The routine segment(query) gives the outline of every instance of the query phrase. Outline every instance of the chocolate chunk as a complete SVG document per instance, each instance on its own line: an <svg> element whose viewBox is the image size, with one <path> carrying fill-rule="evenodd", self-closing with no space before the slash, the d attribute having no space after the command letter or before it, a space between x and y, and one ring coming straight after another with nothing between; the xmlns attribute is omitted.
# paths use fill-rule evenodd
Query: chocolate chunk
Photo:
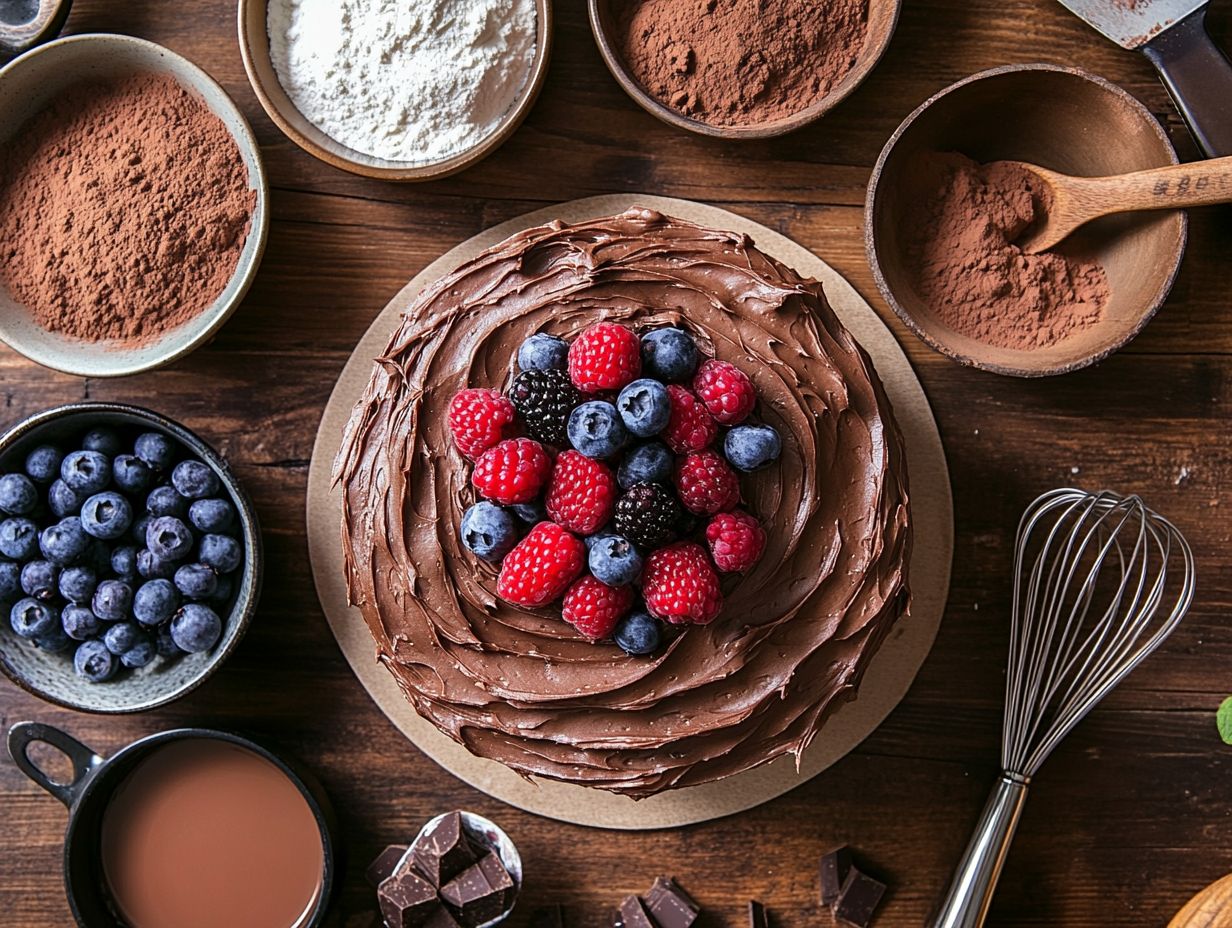
<svg viewBox="0 0 1232 928"><path fill-rule="evenodd" d="M646 895L645 904L658 928L689 928L697 918L701 908L671 877L660 876Z"/></svg>
<svg viewBox="0 0 1232 928"><path fill-rule="evenodd" d="M478 856L465 832L460 813L455 811L445 816L431 831L415 844L413 854L413 864L416 870L438 889L452 880L477 861Z"/></svg>
<svg viewBox="0 0 1232 928"><path fill-rule="evenodd" d="M758 901L750 900L748 904L749 928L769 928L768 914L763 904Z"/></svg>
<svg viewBox="0 0 1232 928"><path fill-rule="evenodd" d="M466 928L475 928L503 914L512 904L516 891L516 885L495 852L488 852L476 863L466 869L440 889L441 899L448 904Z"/></svg>
<svg viewBox="0 0 1232 928"><path fill-rule="evenodd" d="M427 921L424 922L422 928L462 928L454 917L451 911L444 905L438 903L434 910L429 915Z"/></svg>
<svg viewBox="0 0 1232 928"><path fill-rule="evenodd" d="M382 915L388 928L420 928L428 923L429 918L434 910L441 908L435 888L426 880L410 870L390 876L380 883L378 890L378 899Z"/></svg>
<svg viewBox="0 0 1232 928"><path fill-rule="evenodd" d="M635 895L630 895L623 899L614 923L619 928L657 928L647 913L641 899Z"/></svg>
<svg viewBox="0 0 1232 928"><path fill-rule="evenodd" d="M845 882L840 896L834 910L835 919L840 923L858 928L867 928L887 888L884 884L852 866Z"/></svg>
<svg viewBox="0 0 1232 928"><path fill-rule="evenodd" d="M367 881L376 889L382 882L394 873L397 866L407 850L407 845L389 845L370 864L365 873Z"/></svg>
<svg viewBox="0 0 1232 928"><path fill-rule="evenodd" d="M839 898L852 866L851 852L847 846L842 846L828 853L822 857L820 865L820 896L822 905L833 908Z"/></svg>
<svg viewBox="0 0 1232 928"><path fill-rule="evenodd" d="M538 908L531 913L529 920L530 928L565 928L563 905L555 904L549 906Z"/></svg>

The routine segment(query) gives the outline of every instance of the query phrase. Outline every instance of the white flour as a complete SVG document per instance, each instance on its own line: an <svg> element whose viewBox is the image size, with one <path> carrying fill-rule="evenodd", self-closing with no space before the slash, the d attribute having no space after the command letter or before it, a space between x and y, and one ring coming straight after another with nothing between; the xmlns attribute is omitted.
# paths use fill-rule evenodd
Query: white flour
<svg viewBox="0 0 1232 928"><path fill-rule="evenodd" d="M269 0L267 24L272 61L282 86L299 111L326 134L347 147L375 157L413 163L436 162L475 146L491 133L516 100L528 78L535 51L537 23L534 0Z"/></svg>

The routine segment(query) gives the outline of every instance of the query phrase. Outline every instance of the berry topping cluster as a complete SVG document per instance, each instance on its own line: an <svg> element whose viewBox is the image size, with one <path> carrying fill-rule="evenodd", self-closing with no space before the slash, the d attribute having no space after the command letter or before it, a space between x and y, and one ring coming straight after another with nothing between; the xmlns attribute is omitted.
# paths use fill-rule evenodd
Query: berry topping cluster
<svg viewBox="0 0 1232 928"><path fill-rule="evenodd" d="M233 504L213 468L186 455L186 448L163 433L145 432L128 441L111 428L96 428L85 434L74 451L43 444L27 454L23 471L0 475L0 604L16 635L49 652L72 652L76 672L90 682L104 682L121 670L142 668L156 659L212 649L221 636L235 586L233 581L245 557Z"/></svg>
<svg viewBox="0 0 1232 928"><path fill-rule="evenodd" d="M668 625L709 624L722 609L721 573L748 572L760 558L767 539L757 519L741 510L740 472L758 471L779 457L782 439L772 426L748 422L759 398L752 380L738 366L716 359L704 360L693 338L681 328L659 328L639 336L627 326L603 321L582 331L571 343L544 333L531 336L517 351L518 372L506 395L491 389L462 389L449 403L448 424L458 450L473 463L470 482L481 499L465 511L461 523L462 544L479 559L500 565L496 593L510 604L539 608L560 601L562 618L590 640L611 639L630 655L654 654L660 647Z"/></svg>

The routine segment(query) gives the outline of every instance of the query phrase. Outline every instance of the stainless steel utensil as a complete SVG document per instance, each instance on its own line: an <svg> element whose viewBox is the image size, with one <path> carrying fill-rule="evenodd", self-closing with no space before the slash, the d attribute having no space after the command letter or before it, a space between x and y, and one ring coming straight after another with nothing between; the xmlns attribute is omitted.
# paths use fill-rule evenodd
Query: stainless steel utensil
<svg viewBox="0 0 1232 928"><path fill-rule="evenodd" d="M1000 778L992 791L934 922L932 928L976 928L983 924L1033 776L1057 745L1091 709L1172 632L1192 603L1195 585L1193 557L1186 540L1174 526L1135 497L1060 488L1040 496L1026 511L1018 527Z"/></svg>
<svg viewBox="0 0 1232 928"><path fill-rule="evenodd" d="M1232 154L1232 64L1211 39L1204 26L1208 0L1058 0L1067 8L1109 39L1127 49L1141 51L1155 66L1195 139L1207 158Z"/></svg>

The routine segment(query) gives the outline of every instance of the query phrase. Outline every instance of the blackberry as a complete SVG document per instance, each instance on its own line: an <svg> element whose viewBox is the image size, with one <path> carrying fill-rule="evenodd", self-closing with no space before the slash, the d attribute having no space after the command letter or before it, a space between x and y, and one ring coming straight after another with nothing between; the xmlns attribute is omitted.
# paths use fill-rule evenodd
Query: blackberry
<svg viewBox="0 0 1232 928"><path fill-rule="evenodd" d="M522 371L515 379L508 394L514 407L524 421L529 436L545 444L564 446L568 444L567 426L570 414L582 401L581 395L571 382L567 371L555 369Z"/></svg>
<svg viewBox="0 0 1232 928"><path fill-rule="evenodd" d="M616 531L643 548L651 549L663 546L677 538L682 509L674 493L663 485L652 483L636 483L616 503L614 521Z"/></svg>

